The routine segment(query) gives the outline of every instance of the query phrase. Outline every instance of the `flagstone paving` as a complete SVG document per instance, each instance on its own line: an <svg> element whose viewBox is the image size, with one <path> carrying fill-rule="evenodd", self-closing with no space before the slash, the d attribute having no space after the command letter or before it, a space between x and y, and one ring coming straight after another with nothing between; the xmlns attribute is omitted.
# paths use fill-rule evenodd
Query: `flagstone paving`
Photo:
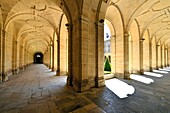
<svg viewBox="0 0 170 113"><path fill-rule="evenodd" d="M71 87L66 87L66 76L55 76L55 72L51 72L45 65L41 64L33 64L23 71L16 75L12 75L8 81L0 83L0 113L170 113L170 74L162 74L165 75L161 78L159 78L148 76L154 80L154 83L148 85L148 84L141 83L133 80L129 80L119 79L135 87L135 93L127 98L121 99L118 97L111 91L106 87L99 88L95 88L83 93L78 93L74 91Z"/></svg>

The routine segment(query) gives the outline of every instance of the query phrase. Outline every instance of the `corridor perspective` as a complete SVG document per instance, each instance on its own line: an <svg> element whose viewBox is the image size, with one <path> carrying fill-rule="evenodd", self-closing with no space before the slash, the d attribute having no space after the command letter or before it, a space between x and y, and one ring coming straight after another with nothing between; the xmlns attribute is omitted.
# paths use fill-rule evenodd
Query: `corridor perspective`
<svg viewBox="0 0 170 113"><path fill-rule="evenodd" d="M70 112L75 113L85 112L98 113L170 113L170 105L169 100L170 90L170 0L0 0L0 113L54 113L66 113Z"/></svg>
<svg viewBox="0 0 170 113"><path fill-rule="evenodd" d="M161 74L164 76L160 78L149 76L148 78L154 79L154 83L148 85L140 82L131 80L131 81L127 80L119 79L135 87L135 93L127 98L122 99L117 96L110 90L106 87L98 88L94 88L88 91L81 93L77 93L73 91L71 87L66 87L66 76L55 76L54 77L55 73L50 71L45 65L41 64L32 64L28 68L6 82L0 83L0 113L69 113L67 112L74 113L170 113L170 98L169 93L170 85L169 78L170 80L170 68L165 69L168 71L161 71L164 72L169 72L168 74ZM126 87L123 88L126 90Z"/></svg>

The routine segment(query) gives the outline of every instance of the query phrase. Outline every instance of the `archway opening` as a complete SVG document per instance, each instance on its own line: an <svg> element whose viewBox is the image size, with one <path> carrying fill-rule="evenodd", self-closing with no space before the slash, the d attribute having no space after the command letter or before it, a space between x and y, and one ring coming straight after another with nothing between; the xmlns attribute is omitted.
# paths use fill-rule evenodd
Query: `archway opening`
<svg viewBox="0 0 170 113"><path fill-rule="evenodd" d="M105 22L104 25L104 75L109 74L111 74L111 32L109 27Z"/></svg>
<svg viewBox="0 0 170 113"><path fill-rule="evenodd" d="M43 54L38 52L39 53L35 53L34 56L34 64L42 64L43 62Z"/></svg>

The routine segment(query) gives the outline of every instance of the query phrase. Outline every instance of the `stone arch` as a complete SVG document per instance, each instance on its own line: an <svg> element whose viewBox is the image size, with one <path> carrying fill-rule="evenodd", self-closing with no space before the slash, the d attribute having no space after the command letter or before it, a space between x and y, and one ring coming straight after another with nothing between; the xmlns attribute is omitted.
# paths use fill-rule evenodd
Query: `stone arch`
<svg viewBox="0 0 170 113"><path fill-rule="evenodd" d="M116 67L116 57L115 59L116 52L115 54L116 50L116 46L115 48L116 44L115 31L115 29L113 25L112 26L111 22L106 19L105 20L105 25L106 23L109 28L111 33L110 40L110 48L111 62L111 73L115 73Z"/></svg>
<svg viewBox="0 0 170 113"><path fill-rule="evenodd" d="M112 25L115 31L113 32L115 32L113 36L115 37L115 44L113 43L114 41L112 41L112 44L115 45L115 50L114 49L115 53L115 64L116 66L114 70L115 70L115 76L118 77L124 77L125 68L124 53L124 38L123 40L124 34L123 22L122 19L121 14L118 8L111 3L107 8L107 10L105 14L105 19L107 19ZM101 15L98 17L101 18ZM114 15L113 13L114 11Z"/></svg>
<svg viewBox="0 0 170 113"><path fill-rule="evenodd" d="M43 62L43 54L40 52L36 52L34 55L34 63L37 64L42 64Z"/></svg>
<svg viewBox="0 0 170 113"><path fill-rule="evenodd" d="M131 73L139 73L140 69L140 64L139 66L140 62L140 52L139 54L140 48L140 44L139 31L137 22L134 20L131 25L130 28L130 32L129 30L131 39L130 41L131 45L130 43L131 46L130 47L131 50L129 51L131 52L130 54L131 58L130 56L131 60L130 61Z"/></svg>
<svg viewBox="0 0 170 113"><path fill-rule="evenodd" d="M67 74L68 72L68 30L66 26L64 25L68 23L67 19L65 15L63 15L61 21L60 29L59 33L60 31L59 36L60 34L59 38L60 37L59 41L60 39L60 49L59 47L60 51L60 66L59 64L60 68L60 72L63 74Z"/></svg>
<svg viewBox="0 0 170 113"><path fill-rule="evenodd" d="M4 28L6 32L5 37L5 54L4 67L5 71L4 72L7 76L12 74L12 72L17 74L20 68L24 67L26 65L33 63L33 55L36 51L36 50L36 48L40 48L37 52L41 52L42 54L46 53L46 51L50 50L52 52L48 52L49 55L50 53L54 54L54 49L49 49L53 43L54 39L53 38L57 37L57 33L58 26L56 27L56 23L57 25L59 24L59 20L53 18L52 15L47 18L43 16L43 12L45 12L50 9L52 13L59 11L58 15L63 15L63 11L66 16L65 17L67 20L67 24L68 22L71 26L72 20L71 14L68 7L68 3L64 2L59 2L53 3L51 0L50 3L51 3L53 7L49 6L48 8L46 5L46 9L42 9L42 7L41 6L40 10L35 8L36 6L33 7L31 6L27 8L22 7L23 4L20 2L24 2L24 0L20 0L22 1L19 1L12 7L11 8L6 19L5 27ZM31 39L35 41L39 42L38 46L34 43L29 44L29 48L27 48L28 43L27 39ZM38 32L44 32L44 36L45 35L43 38L37 37L41 39L42 40L36 40L36 39ZM48 32L48 30L42 30L43 27L50 28L52 28L51 29L47 35L46 31ZM35 34L34 38L27 38L32 36L28 34L30 34L34 32ZM10 62L8 66L6 66L7 62L6 63L6 58ZM39 29L35 31L32 29L34 29L34 27ZM38 24L42 25L40 26L33 26L36 25ZM26 28L30 28L30 29L26 31L25 27ZM37 16L35 16L38 11L39 13ZM26 27L23 25L27 24L27 26ZM69 32L73 32L70 29ZM70 34L69 37L73 37ZM52 56L51 56L47 58L52 58ZM50 63L51 66L54 63ZM42 10L41 14L39 11ZM20 11L17 10L20 9ZM36 21L31 21L34 20ZM68 33L71 34L73 33ZM46 58L48 57L43 57Z"/></svg>

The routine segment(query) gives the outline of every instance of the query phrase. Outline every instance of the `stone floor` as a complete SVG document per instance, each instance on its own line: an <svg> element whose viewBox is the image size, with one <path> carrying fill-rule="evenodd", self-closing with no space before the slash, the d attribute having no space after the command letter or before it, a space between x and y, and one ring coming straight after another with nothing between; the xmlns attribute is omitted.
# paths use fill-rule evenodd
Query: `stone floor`
<svg viewBox="0 0 170 113"><path fill-rule="evenodd" d="M150 84L146 84L142 83L132 80L126 80L120 79L123 81L135 87L135 93L127 98L121 99L106 87L100 88L94 88L87 92L81 93L77 93L70 88L65 86L66 82L66 76L54 76L56 72L52 72L43 65L41 64L32 65L25 70L21 72L17 75L13 75L7 82L0 83L0 113L70 113L129 113L170 113L170 74L162 74L165 75L161 78L154 77L148 76L154 80L154 83Z"/></svg>

